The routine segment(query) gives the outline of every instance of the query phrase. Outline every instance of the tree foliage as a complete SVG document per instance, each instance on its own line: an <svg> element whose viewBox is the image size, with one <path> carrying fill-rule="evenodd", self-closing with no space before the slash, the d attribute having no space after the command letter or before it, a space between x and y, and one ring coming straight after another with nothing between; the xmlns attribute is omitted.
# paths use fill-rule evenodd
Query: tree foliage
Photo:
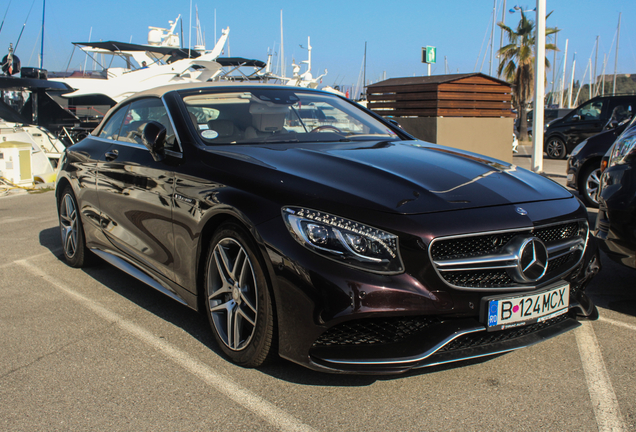
<svg viewBox="0 0 636 432"><path fill-rule="evenodd" d="M513 96L513 102L520 118L520 139L524 141L527 137L526 109L527 103L532 99L534 84L535 43L536 39L535 22L527 17L521 9L521 18L515 30L501 22L497 23L507 36L509 44L501 48L497 53L501 59L498 69L498 76L502 76L512 84ZM558 28L546 28L546 36L559 32ZM553 44L545 44L546 51L559 49ZM545 60L546 68L551 67L547 57ZM551 13L546 16L547 20Z"/></svg>

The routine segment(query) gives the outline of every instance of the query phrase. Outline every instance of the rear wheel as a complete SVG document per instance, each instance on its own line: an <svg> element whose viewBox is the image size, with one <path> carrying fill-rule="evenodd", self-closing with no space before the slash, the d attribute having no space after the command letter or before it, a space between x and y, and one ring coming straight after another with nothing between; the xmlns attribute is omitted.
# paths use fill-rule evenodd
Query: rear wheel
<svg viewBox="0 0 636 432"><path fill-rule="evenodd" d="M205 286L206 312L216 340L223 351L233 362L246 367L256 367L261 365L273 354L274 314L269 287L263 271L263 265L257 254L257 250L248 234L236 224L230 223L221 226L213 237L206 263Z"/></svg>
<svg viewBox="0 0 636 432"><path fill-rule="evenodd" d="M589 207L598 208L598 193L600 182L601 171L599 165L590 165L582 173L580 180L579 192L584 203Z"/></svg>
<svg viewBox="0 0 636 432"><path fill-rule="evenodd" d="M548 158L553 159L563 159L566 157L567 151L564 141L561 138L555 137L548 138L545 150Z"/></svg>
<svg viewBox="0 0 636 432"><path fill-rule="evenodd" d="M88 262L87 258L90 253L86 247L84 233L76 199L70 185L63 190L58 207L58 214L64 257L67 263L73 267L84 267Z"/></svg>

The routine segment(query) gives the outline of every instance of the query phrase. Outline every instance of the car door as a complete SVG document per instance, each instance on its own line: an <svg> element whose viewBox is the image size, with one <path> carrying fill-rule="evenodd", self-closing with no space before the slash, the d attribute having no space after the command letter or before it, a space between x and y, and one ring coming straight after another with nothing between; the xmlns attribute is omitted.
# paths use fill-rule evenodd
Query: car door
<svg viewBox="0 0 636 432"><path fill-rule="evenodd" d="M170 127L167 136L175 137L167 117L167 112L161 100L157 98L145 98L136 100L120 108L122 121L119 132L111 137L111 145L105 155L106 160L99 171L99 184L98 191L101 208L101 218L103 231L116 251L126 259L131 259L160 274L169 279L173 277L174 251L172 228L172 195L174 187L174 172L166 161L156 161L140 139L143 128L149 121L158 121Z"/></svg>
<svg viewBox="0 0 636 432"><path fill-rule="evenodd" d="M565 134L569 143L574 145L602 131L607 109L607 101L602 98L597 100L592 100L583 105L573 112L565 119L567 123Z"/></svg>

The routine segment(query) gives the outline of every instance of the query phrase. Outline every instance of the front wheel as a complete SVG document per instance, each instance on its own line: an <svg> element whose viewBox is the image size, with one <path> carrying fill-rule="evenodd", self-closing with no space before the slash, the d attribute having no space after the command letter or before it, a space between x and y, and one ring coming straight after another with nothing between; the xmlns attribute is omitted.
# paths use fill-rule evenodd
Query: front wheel
<svg viewBox="0 0 636 432"><path fill-rule="evenodd" d="M206 263L205 286L206 312L216 340L223 351L236 364L247 367L257 367L268 360L273 351L274 314L269 287L257 250L248 234L236 224L228 223L220 227L213 237Z"/></svg>
<svg viewBox="0 0 636 432"><path fill-rule="evenodd" d="M566 157L567 151L564 141L560 138L556 137L550 137L547 141L545 150L548 158L553 159L563 159Z"/></svg>
<svg viewBox="0 0 636 432"><path fill-rule="evenodd" d="M599 166L592 165L586 168L582 173L580 180L580 184L579 191L582 199L587 207L597 208L599 207L598 198L598 194L600 182L601 170Z"/></svg>
<svg viewBox="0 0 636 432"><path fill-rule="evenodd" d="M70 186L66 186L61 196L58 206L59 223L64 256L67 263L72 267L78 268L83 267L87 264L90 253L85 244L85 238L77 201Z"/></svg>

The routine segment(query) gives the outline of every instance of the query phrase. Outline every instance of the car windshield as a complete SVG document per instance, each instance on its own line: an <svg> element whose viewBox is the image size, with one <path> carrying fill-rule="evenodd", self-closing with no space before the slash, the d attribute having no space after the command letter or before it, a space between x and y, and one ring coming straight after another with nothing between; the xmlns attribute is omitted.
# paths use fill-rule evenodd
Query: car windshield
<svg viewBox="0 0 636 432"><path fill-rule="evenodd" d="M355 106L334 95L297 89L273 89L252 89L245 91L213 91L183 96L183 100L201 139L205 145L236 143L247 144L264 143L324 142L351 141L369 139L400 139L393 130Z"/></svg>

